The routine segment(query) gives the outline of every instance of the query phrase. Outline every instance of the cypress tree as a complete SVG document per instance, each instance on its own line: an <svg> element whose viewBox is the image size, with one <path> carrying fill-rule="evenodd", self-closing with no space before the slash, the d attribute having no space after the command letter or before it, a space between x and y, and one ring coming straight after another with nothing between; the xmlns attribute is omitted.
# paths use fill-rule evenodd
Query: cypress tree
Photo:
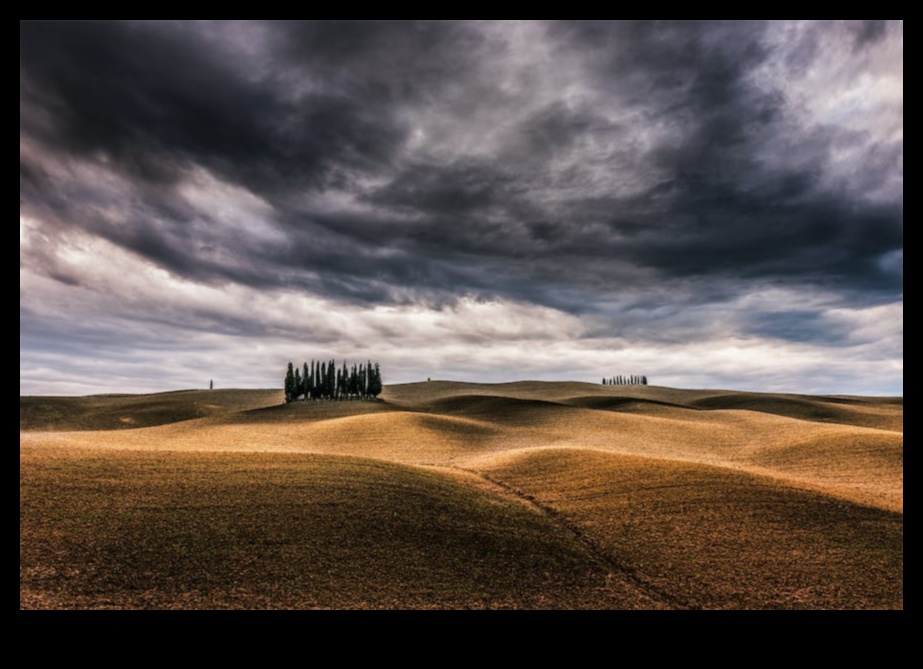
<svg viewBox="0 0 923 669"><path fill-rule="evenodd" d="M383 386L381 378L380 368L378 363L375 363L371 373L371 379L369 393L373 398L377 398L383 390Z"/></svg>
<svg viewBox="0 0 923 669"><path fill-rule="evenodd" d="M287 403L291 402L294 388L294 379L295 381L293 363L289 362L285 378L284 385L285 402Z"/></svg>
<svg viewBox="0 0 923 669"><path fill-rule="evenodd" d="M314 400L316 397L316 392L315 387L316 381L315 364L312 358L309 368L309 380L307 385L308 387L309 399Z"/></svg>

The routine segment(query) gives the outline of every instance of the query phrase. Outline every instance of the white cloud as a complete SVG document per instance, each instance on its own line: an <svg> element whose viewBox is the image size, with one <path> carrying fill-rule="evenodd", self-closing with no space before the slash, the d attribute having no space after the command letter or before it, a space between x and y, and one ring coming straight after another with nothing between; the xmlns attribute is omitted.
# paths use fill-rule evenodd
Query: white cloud
<svg viewBox="0 0 923 669"><path fill-rule="evenodd" d="M832 294L765 288L728 301L691 309L653 305L638 315L612 304L612 312L580 317L547 307L512 301L465 298L436 308L420 304L366 307L290 290L260 290L240 285L210 286L179 278L104 240L78 232L54 236L45 234L38 220L21 218L21 310L45 323L47 341L40 350L21 340L20 393L72 393L171 389L205 384L212 377L223 386L275 386L286 361L316 359L380 360L391 383L432 378L502 381L525 378L595 380L615 374L646 374L656 384L802 392L902 392L903 302L863 308L843 308ZM843 332L846 342L839 347L741 335L749 314L787 309L813 310L831 331ZM76 280L66 284L45 274L49 259L53 272ZM649 335L653 327L671 332L662 340ZM632 327L615 327L623 316L636 319ZM607 335L605 323L615 324Z"/></svg>
<svg viewBox="0 0 923 669"><path fill-rule="evenodd" d="M271 224L273 208L268 202L239 186L224 182L205 169L198 167L191 171L178 189L179 194L197 211L205 222L202 237L203 242L231 234L235 243L259 243L284 241L287 237Z"/></svg>

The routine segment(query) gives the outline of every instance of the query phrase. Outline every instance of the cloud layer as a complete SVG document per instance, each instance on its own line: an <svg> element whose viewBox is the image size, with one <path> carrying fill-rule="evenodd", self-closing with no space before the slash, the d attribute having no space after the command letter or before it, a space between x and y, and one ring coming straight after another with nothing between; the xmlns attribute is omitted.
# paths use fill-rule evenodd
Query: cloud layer
<svg viewBox="0 0 923 669"><path fill-rule="evenodd" d="M214 376L226 385L274 385L288 358L373 356L385 363L386 383L434 376L498 381L528 377L596 380L605 374L642 373L663 384L902 394L903 22L741 23L354 22L242 23L20 22L20 261L21 393L159 389L201 385Z"/></svg>

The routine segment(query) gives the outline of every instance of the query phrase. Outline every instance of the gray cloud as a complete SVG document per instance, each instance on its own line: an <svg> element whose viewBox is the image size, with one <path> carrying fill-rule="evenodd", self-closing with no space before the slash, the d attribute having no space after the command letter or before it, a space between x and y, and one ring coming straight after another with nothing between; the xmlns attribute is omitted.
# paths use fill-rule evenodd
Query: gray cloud
<svg viewBox="0 0 923 669"><path fill-rule="evenodd" d="M644 323L658 326L648 339L662 342L742 335L838 346L843 334L833 334L821 311L784 307L748 314L731 306L743 296L776 287L816 294L845 309L903 302L902 22L765 23L761 22L132 22L20 22L20 208L32 227L25 239L21 224L21 314L32 307L22 285L47 277L63 291L115 290L73 256L91 240L113 245L141 263L206 290L255 290L272 295L292 292L358 309L417 307L439 310L468 299L532 305L587 319L582 338L599 331L624 331L644 342ZM163 314L160 323L247 337L276 336L282 331L217 307L190 312L141 304L140 312ZM54 325L29 329L30 351L55 349ZM727 330L717 334L693 312L705 306L716 319L734 313ZM96 307L131 324L136 311L100 302Z"/></svg>

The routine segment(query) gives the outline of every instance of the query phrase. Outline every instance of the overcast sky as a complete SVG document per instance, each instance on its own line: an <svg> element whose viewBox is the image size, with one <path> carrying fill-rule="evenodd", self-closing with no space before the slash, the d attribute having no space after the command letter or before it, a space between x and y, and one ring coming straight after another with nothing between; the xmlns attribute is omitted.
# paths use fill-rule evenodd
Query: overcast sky
<svg viewBox="0 0 923 669"><path fill-rule="evenodd" d="M603 375L646 374L657 385L818 393L903 394L903 22L574 22L275 22L20 22L20 394L54 394L152 391L196 387L280 387L288 360L379 360L386 384L434 378L479 381L530 379L599 381Z"/></svg>

